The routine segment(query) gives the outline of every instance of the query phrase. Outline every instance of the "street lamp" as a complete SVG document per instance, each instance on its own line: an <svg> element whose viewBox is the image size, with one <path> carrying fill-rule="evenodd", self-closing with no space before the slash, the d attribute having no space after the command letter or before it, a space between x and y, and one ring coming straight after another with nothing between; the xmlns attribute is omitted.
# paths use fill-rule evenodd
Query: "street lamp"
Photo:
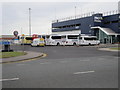
<svg viewBox="0 0 120 90"><path fill-rule="evenodd" d="M31 36L31 8L29 8L29 36Z"/></svg>
<svg viewBox="0 0 120 90"><path fill-rule="evenodd" d="M75 20L76 18L76 5L75 7Z"/></svg>

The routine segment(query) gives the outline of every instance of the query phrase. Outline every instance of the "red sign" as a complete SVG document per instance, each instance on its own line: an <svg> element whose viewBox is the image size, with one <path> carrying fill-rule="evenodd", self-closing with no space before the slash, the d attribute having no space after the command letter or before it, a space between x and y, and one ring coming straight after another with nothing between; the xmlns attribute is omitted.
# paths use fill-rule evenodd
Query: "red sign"
<svg viewBox="0 0 120 90"><path fill-rule="evenodd" d="M32 37L33 41L35 38L38 38L38 35L37 34L33 34Z"/></svg>
<svg viewBox="0 0 120 90"><path fill-rule="evenodd" d="M38 37L38 35L37 34L33 34L32 37Z"/></svg>

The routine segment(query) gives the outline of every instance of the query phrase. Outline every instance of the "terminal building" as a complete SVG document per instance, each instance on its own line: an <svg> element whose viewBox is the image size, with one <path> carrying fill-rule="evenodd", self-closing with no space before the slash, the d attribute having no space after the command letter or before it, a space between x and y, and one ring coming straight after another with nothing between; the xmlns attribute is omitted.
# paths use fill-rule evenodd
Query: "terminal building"
<svg viewBox="0 0 120 90"><path fill-rule="evenodd" d="M55 34L65 34L65 33L69 34L73 33L71 34L78 34L82 35L83 34L88 35L97 36L98 40L100 40L101 43L119 43L120 41L120 13L116 10L117 11L113 11L105 13L94 13L94 12L86 14L74 16L75 17L70 17L58 20L54 20L52 23L52 33Z"/></svg>

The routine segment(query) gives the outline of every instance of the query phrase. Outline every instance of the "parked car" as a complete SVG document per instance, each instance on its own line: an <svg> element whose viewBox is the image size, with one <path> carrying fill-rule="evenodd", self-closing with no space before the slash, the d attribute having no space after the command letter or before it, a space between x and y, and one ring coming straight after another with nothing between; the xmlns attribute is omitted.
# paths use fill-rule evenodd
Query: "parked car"
<svg viewBox="0 0 120 90"><path fill-rule="evenodd" d="M32 43L31 46L45 46L45 40L42 38L35 38Z"/></svg>

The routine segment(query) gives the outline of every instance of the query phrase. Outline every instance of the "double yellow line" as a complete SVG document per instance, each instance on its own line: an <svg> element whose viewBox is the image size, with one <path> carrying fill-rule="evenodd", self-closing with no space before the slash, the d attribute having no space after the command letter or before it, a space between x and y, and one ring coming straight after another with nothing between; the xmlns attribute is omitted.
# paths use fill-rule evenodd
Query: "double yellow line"
<svg viewBox="0 0 120 90"><path fill-rule="evenodd" d="M47 56L48 55L44 53L40 56L28 59L19 60L15 61L11 61L1 62L0 64L6 64L15 63L24 62L31 61L42 58Z"/></svg>

